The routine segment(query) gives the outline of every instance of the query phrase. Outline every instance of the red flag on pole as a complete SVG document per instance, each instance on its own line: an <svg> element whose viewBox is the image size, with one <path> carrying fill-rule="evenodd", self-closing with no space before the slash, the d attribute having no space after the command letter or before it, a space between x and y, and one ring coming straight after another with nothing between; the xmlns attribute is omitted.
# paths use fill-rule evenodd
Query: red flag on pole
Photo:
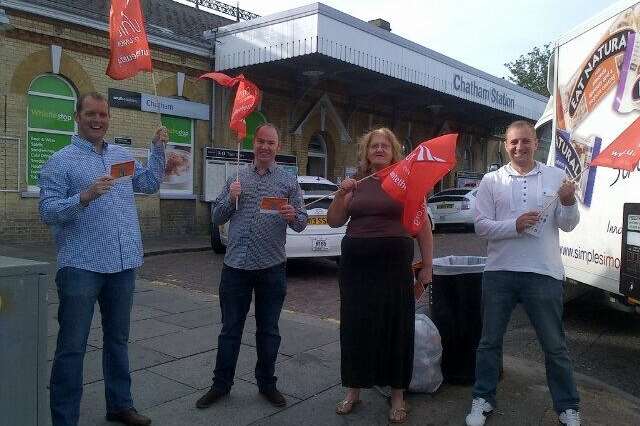
<svg viewBox="0 0 640 426"><path fill-rule="evenodd" d="M403 204L403 216L402 221L403 225L410 235L415 235L421 230L427 220L425 196L439 180L456 166L456 150L457 134L447 134L421 143L406 157L393 167L385 169L378 173L379 178L383 178L382 188L390 197Z"/></svg>
<svg viewBox="0 0 640 426"><path fill-rule="evenodd" d="M140 71L152 71L151 57L141 9L139 0L112 0L111 4L109 22L110 54L110 58L106 74L113 79L122 80L134 76Z"/></svg>
<svg viewBox="0 0 640 426"><path fill-rule="evenodd" d="M222 73L216 72L202 75L200 78L209 78L226 87L232 87L238 83L238 86L231 114L229 125L231 129L235 131L239 139L246 137L246 123L245 118L251 114L259 104L261 93L259 89L254 83L247 79L241 74L234 78L228 76Z"/></svg>
<svg viewBox="0 0 640 426"><path fill-rule="evenodd" d="M640 159L640 118L638 118L628 127L612 142L598 155L591 161L590 166L601 166L630 171L633 171Z"/></svg>

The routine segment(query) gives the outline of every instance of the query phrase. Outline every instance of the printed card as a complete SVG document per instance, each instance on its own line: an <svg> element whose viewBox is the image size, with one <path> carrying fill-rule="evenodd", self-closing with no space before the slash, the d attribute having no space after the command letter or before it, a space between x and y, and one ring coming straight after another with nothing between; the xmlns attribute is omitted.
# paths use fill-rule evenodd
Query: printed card
<svg viewBox="0 0 640 426"><path fill-rule="evenodd" d="M111 177L117 179L121 179L130 178L134 175L135 171L135 160L125 162L115 163L111 165L110 173Z"/></svg>
<svg viewBox="0 0 640 426"><path fill-rule="evenodd" d="M545 225L549 217L549 213L545 211L540 217L539 221L533 225L529 227L525 228L524 232L538 239L542 234Z"/></svg>
<svg viewBox="0 0 640 426"><path fill-rule="evenodd" d="M260 204L260 212L270 214L279 214L279 211L282 206L288 203L288 199L279 197L263 197Z"/></svg>

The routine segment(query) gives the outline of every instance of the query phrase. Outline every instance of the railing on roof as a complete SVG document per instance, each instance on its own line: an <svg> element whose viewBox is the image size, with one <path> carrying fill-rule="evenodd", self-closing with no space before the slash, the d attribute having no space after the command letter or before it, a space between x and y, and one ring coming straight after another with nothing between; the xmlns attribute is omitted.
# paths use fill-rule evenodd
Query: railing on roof
<svg viewBox="0 0 640 426"><path fill-rule="evenodd" d="M254 19L259 17L259 15L219 1L211 0L185 0L195 4L196 8L199 8L200 6L220 12L236 18L239 22L240 19L246 20Z"/></svg>

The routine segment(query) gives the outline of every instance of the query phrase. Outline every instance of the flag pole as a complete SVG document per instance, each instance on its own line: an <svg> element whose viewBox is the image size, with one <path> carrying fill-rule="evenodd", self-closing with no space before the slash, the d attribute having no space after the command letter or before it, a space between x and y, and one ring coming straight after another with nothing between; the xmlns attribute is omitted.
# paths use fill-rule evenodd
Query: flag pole
<svg viewBox="0 0 640 426"><path fill-rule="evenodd" d="M240 158L241 140L238 134L237 153L237 167L236 172L237 170L236 178L236 182L239 182L239 176ZM237 212L239 202L238 204L239 197L236 197L235 204L235 208Z"/></svg>
<svg viewBox="0 0 640 426"><path fill-rule="evenodd" d="M320 201L330 197L334 196L340 192L340 188L338 190L324 196L304 205L305 208ZM398 163L394 163L384 169L381 170L377 172L375 172L356 181L356 183L359 183L367 179L372 177L378 173L379 173L388 169L396 165Z"/></svg>
<svg viewBox="0 0 640 426"><path fill-rule="evenodd" d="M570 182L577 183L582 177L583 175L591 169L591 165L586 165L586 166L580 174L573 178L568 181ZM555 201L559 199L559 194L556 194L556 196L546 204L540 212L539 216L543 216L542 215Z"/></svg>

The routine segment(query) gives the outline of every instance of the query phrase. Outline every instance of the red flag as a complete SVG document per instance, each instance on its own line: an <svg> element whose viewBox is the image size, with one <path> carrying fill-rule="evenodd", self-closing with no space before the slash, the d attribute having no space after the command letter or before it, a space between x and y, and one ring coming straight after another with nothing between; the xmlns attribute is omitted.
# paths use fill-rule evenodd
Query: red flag
<svg viewBox="0 0 640 426"><path fill-rule="evenodd" d="M403 216L402 221L403 225L410 235L416 235L422 228L427 221L425 196L441 178L456 166L456 150L457 134L447 134L421 143L406 157L395 165L395 167L385 169L378 173L379 177L383 178L382 188L390 197L403 204Z"/></svg>
<svg viewBox="0 0 640 426"><path fill-rule="evenodd" d="M110 49L110 59L106 74L113 79L122 80L134 76L140 71L152 71L151 57L141 9L139 0L112 0L110 10L109 27Z"/></svg>
<svg viewBox="0 0 640 426"><path fill-rule="evenodd" d="M601 166L630 171L633 171L640 159L640 118L638 118L628 127L595 158L591 161L590 166Z"/></svg>
<svg viewBox="0 0 640 426"><path fill-rule="evenodd" d="M245 118L253 112L259 103L261 94L259 89L254 83L247 79L241 74L234 78L228 76L222 73L216 72L202 75L200 78L209 78L226 87L232 87L238 83L238 88L236 94L231 114L229 125L231 129L235 131L239 138L244 138L246 135L246 123Z"/></svg>

